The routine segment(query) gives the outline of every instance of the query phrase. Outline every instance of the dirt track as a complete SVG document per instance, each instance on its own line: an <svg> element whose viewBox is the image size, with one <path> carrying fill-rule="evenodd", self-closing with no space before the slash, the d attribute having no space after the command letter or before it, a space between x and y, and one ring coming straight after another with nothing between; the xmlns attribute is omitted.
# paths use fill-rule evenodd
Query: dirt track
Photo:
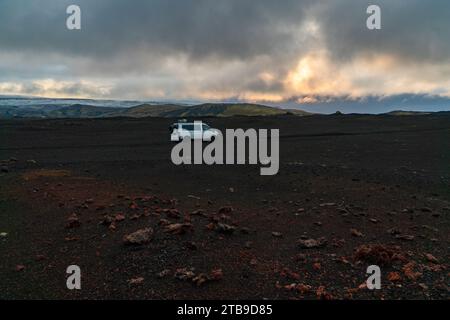
<svg viewBox="0 0 450 320"><path fill-rule="evenodd" d="M426 116L336 116L203 119L215 128L280 128L280 172L274 177L259 176L259 166L175 166L170 162L169 119L31 120L0 121L0 159L4 168L0 176L0 232L9 233L0 239L0 299L30 298L203 299L207 298L250 299L334 298L373 299L449 299L450 169L450 116L443 114ZM125 246L122 237L147 226L154 230L153 238L149 243L138 246ZM382 290L370 291L364 287L367 265L379 263L382 271ZM66 290L66 266L78 264L82 271L82 291ZM301 239L325 240L321 247L306 249L301 247ZM75 215L80 225L66 228ZM176 223L180 229L168 232Z"/></svg>

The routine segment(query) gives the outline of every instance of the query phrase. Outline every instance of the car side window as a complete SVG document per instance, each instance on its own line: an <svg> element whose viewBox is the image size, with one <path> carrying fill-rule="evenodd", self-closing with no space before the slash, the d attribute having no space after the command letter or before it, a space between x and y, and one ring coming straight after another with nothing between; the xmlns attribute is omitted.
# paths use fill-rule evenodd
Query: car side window
<svg viewBox="0 0 450 320"><path fill-rule="evenodd" d="M182 127L182 129L189 131L193 131L194 130L194 126L191 124L183 124Z"/></svg>
<svg viewBox="0 0 450 320"><path fill-rule="evenodd" d="M202 131L202 125L200 124L196 124L198 123L194 124L194 131Z"/></svg>

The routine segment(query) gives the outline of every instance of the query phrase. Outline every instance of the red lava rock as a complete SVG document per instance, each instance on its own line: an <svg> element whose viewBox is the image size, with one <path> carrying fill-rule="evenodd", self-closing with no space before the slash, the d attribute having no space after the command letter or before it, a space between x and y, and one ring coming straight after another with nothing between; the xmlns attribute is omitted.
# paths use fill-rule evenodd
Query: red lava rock
<svg viewBox="0 0 450 320"><path fill-rule="evenodd" d="M387 277L389 281L394 282L401 281L401 277L399 273L397 272L390 272Z"/></svg>
<svg viewBox="0 0 450 320"><path fill-rule="evenodd" d="M325 290L327 289L323 286L319 286L317 290L316 289L316 294L318 298L318 299L325 300L329 300L333 299L332 295Z"/></svg>
<svg viewBox="0 0 450 320"><path fill-rule="evenodd" d="M400 254L397 247L391 247L375 244L377 245L362 245L357 248L355 252L354 257L355 261L362 261L379 265L391 265L395 261L403 261L404 257Z"/></svg>
<svg viewBox="0 0 450 320"><path fill-rule="evenodd" d="M81 226L79 219L76 214L72 214L67 220L66 228L68 229L77 228Z"/></svg>
<svg viewBox="0 0 450 320"><path fill-rule="evenodd" d="M117 222L120 222L125 220L125 216L123 214L119 213L117 214L116 215L114 220Z"/></svg>
<svg viewBox="0 0 450 320"><path fill-rule="evenodd" d="M436 264L439 263L438 259L431 254L426 253L425 256L427 260L428 261Z"/></svg>
<svg viewBox="0 0 450 320"><path fill-rule="evenodd" d="M218 268L220 269L213 269L210 274L210 279L216 281L221 280L223 277L223 273L222 269Z"/></svg>
<svg viewBox="0 0 450 320"><path fill-rule="evenodd" d="M138 203L137 205L135 202L132 202L130 205L130 209L135 210L139 209Z"/></svg>
<svg viewBox="0 0 450 320"><path fill-rule="evenodd" d="M310 285L300 284L298 284L295 288L299 293L303 295L306 294L310 293L312 288Z"/></svg>
<svg viewBox="0 0 450 320"><path fill-rule="evenodd" d="M133 233L124 236L123 239L124 244L129 245L141 245L150 242L153 236L153 229L149 227L150 228L141 229Z"/></svg>
<svg viewBox="0 0 450 320"><path fill-rule="evenodd" d="M327 240L323 237L322 237L318 239L310 239L302 240L304 239L298 240L298 243L301 248L309 249L314 248L319 248L323 247L327 245Z"/></svg>
<svg viewBox="0 0 450 320"><path fill-rule="evenodd" d="M415 262L413 261L412 261L403 266L403 272L408 279L414 281L415 281L422 276L422 273L415 271L415 269L417 266Z"/></svg>
<svg viewBox="0 0 450 320"><path fill-rule="evenodd" d="M316 262L316 263L313 264L313 269L316 270L320 270L321 268L321 264Z"/></svg>

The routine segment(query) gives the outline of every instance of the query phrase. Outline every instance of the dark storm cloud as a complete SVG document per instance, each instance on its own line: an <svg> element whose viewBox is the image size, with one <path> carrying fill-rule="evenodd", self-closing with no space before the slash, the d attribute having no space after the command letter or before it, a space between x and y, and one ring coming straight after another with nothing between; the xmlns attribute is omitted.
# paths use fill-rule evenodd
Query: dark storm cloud
<svg viewBox="0 0 450 320"><path fill-rule="evenodd" d="M244 59L257 55L285 51L288 43L294 40L294 36L289 28L298 24L303 18L305 9L311 1L288 0L281 3L270 0L257 1L249 0L232 0L220 1L198 0L136 0L132 1L116 0L39 0L35 1L23 0L1 0L0 5L0 42L3 49L60 52L77 55L102 56L144 49L157 57L167 54L187 54L190 58L198 60L213 56L222 59ZM82 10L82 32L70 32L65 27L65 9L70 4L78 4Z"/></svg>
<svg viewBox="0 0 450 320"><path fill-rule="evenodd" d="M439 81L448 78L450 55L450 2L445 0L279 0L17 0L0 0L0 84L4 81L4 88L23 84L22 88L35 85L32 80L52 79L58 81L74 81L58 90L67 90L67 94L80 92L93 93L96 89L87 89L86 82L95 82L101 88L110 87L112 93L148 96L179 95L193 97L204 91L222 91L233 96L248 92L277 94L286 98L309 92L287 92L285 79L303 57L312 52L326 52L327 66L319 69L353 70L346 66L361 57L389 56L395 59L396 70L387 76L393 81L397 75L407 74L413 83L417 74L423 75L426 82L433 80L437 83L429 89L450 94L446 88L439 87ZM383 78L340 73L340 78L347 81L345 90L357 85L360 92L371 92L371 88L379 88ZM379 4L382 10L382 31L369 31L366 27L366 9L369 4ZM71 4L80 5L82 12L82 31L70 31L66 29L66 7ZM311 79L310 83L319 83L334 76L326 74L320 79ZM404 84L409 79L402 78L402 86L395 90L408 90ZM260 77L262 73L270 74L271 81Z"/></svg>
<svg viewBox="0 0 450 320"><path fill-rule="evenodd" d="M416 63L427 62L450 61L450 1L444 0L433 0L429 1L417 0L379 0L375 1L369 0L340 0L336 1L320 1L320 5L315 8L317 15L320 19L325 37L325 43L335 58L339 60L348 60L359 54L370 54L389 53ZM371 3L379 5L382 11L382 29L375 32L369 32L363 27L367 16L361 15Z"/></svg>

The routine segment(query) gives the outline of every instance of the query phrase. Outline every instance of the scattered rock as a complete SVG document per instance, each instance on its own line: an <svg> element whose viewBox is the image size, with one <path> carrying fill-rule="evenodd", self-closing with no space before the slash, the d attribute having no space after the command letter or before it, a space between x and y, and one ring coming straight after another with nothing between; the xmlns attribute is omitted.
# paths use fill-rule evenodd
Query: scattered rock
<svg viewBox="0 0 450 320"><path fill-rule="evenodd" d="M129 245L141 245L150 242L153 236L153 229L149 227L150 228L141 229L133 233L124 236L123 239L124 244Z"/></svg>
<svg viewBox="0 0 450 320"><path fill-rule="evenodd" d="M76 214L72 214L67 220L66 228L68 229L77 228L81 226L81 221L80 223L79 219Z"/></svg>
<svg viewBox="0 0 450 320"><path fill-rule="evenodd" d="M250 229L246 227L243 227L240 229L241 233L246 234L250 234Z"/></svg>
<svg viewBox="0 0 450 320"><path fill-rule="evenodd" d="M103 217L103 220L99 223L106 226L110 226L115 220L115 217L114 217L110 215L107 215Z"/></svg>
<svg viewBox="0 0 450 320"><path fill-rule="evenodd" d="M402 234L400 233L402 232L398 229L396 228L392 228L388 230L388 233L395 236L396 235Z"/></svg>
<svg viewBox="0 0 450 320"><path fill-rule="evenodd" d="M427 291L429 288L426 284L422 283L417 284L420 286L418 287L420 287L425 291Z"/></svg>
<svg viewBox="0 0 450 320"><path fill-rule="evenodd" d="M412 261L403 266L403 269L402 269L405 275L409 280L414 281L415 281L422 276L422 273L415 271L415 269L417 266L415 262L413 261Z"/></svg>
<svg viewBox="0 0 450 320"><path fill-rule="evenodd" d="M171 274L171 270L169 269L166 269L162 270L162 271L158 273L158 277L161 278L163 278Z"/></svg>
<svg viewBox="0 0 450 320"><path fill-rule="evenodd" d="M193 225L189 223L176 223L174 224L170 224L165 227L165 231L169 233L176 234L183 234L187 232L188 231L192 231L193 229Z"/></svg>
<svg viewBox="0 0 450 320"><path fill-rule="evenodd" d="M166 213L167 217L177 219L181 218L181 212L179 210L175 209L165 209L164 212Z"/></svg>
<svg viewBox="0 0 450 320"><path fill-rule="evenodd" d="M302 240L304 239L298 240L298 243L301 248L309 249L312 248L318 248L323 247L327 245L327 240L323 237L322 237L318 239L310 239Z"/></svg>
<svg viewBox="0 0 450 320"><path fill-rule="evenodd" d="M401 281L401 277L399 273L397 272L390 272L387 277L389 281L394 282L396 282Z"/></svg>
<svg viewBox="0 0 450 320"><path fill-rule="evenodd" d="M198 286L200 286L209 280L208 276L205 274L203 273L201 273L192 278L192 282Z"/></svg>
<svg viewBox="0 0 450 320"><path fill-rule="evenodd" d="M192 241L189 241L185 243L185 247L190 250L197 250L198 248L197 244L196 243Z"/></svg>
<svg viewBox="0 0 450 320"><path fill-rule="evenodd" d="M195 276L194 269L192 268L178 268L180 269L176 269L174 276L176 279L183 280L190 280L194 278Z"/></svg>
<svg viewBox="0 0 450 320"><path fill-rule="evenodd" d="M8 235L9 234L5 232L1 232L0 234L0 238L6 238Z"/></svg>
<svg viewBox="0 0 450 320"><path fill-rule="evenodd" d="M329 207L334 206L337 204L333 203L323 203L318 206L323 207Z"/></svg>
<svg viewBox="0 0 450 320"><path fill-rule="evenodd" d="M223 273L222 269L218 268L220 269L213 269L210 274L210 279L216 281L221 280L223 277Z"/></svg>
<svg viewBox="0 0 450 320"><path fill-rule="evenodd" d="M410 235L399 234L395 236L396 239L406 241L413 241L415 237L411 235Z"/></svg>
<svg viewBox="0 0 450 320"><path fill-rule="evenodd" d="M310 285L301 284L297 284L295 288L299 293L303 295L306 294L310 293L312 288Z"/></svg>
<svg viewBox="0 0 450 320"><path fill-rule="evenodd" d="M316 289L316 294L318 298L318 299L325 300L329 300L333 299L332 295L325 290L327 289L323 286L319 286L317 290Z"/></svg>
<svg viewBox="0 0 450 320"><path fill-rule="evenodd" d="M223 206L225 207L221 207L218 211L219 214L230 214L234 211L233 207L229 206Z"/></svg>
<svg viewBox="0 0 450 320"><path fill-rule="evenodd" d="M15 270L19 272L23 271L23 269L24 271L26 267L23 265L16 265L16 266Z"/></svg>
<svg viewBox="0 0 450 320"><path fill-rule="evenodd" d="M350 232L352 236L357 237L363 237L364 235L364 234L356 229L352 228L351 230L350 228Z"/></svg>
<svg viewBox="0 0 450 320"><path fill-rule="evenodd" d="M120 222L125 220L125 216L123 214L119 213L118 215L117 213L114 219L116 222Z"/></svg>
<svg viewBox="0 0 450 320"><path fill-rule="evenodd" d="M223 223L218 223L215 228L216 231L222 233L229 234L233 233L236 229L236 227Z"/></svg>
<svg viewBox="0 0 450 320"><path fill-rule="evenodd" d="M283 237L283 234L279 232L272 232L272 236L277 237L275 238L279 238Z"/></svg>
<svg viewBox="0 0 450 320"><path fill-rule="evenodd" d="M74 242L79 240L79 237L65 237L64 241L65 240L67 242Z"/></svg>
<svg viewBox="0 0 450 320"><path fill-rule="evenodd" d="M143 283L144 282L144 278L142 277L138 277L136 278L131 279L127 282L131 285L138 285Z"/></svg>
<svg viewBox="0 0 450 320"><path fill-rule="evenodd" d="M427 261L431 262L435 264L438 264L439 263L438 259L431 254L426 253L425 256L427 260Z"/></svg>

